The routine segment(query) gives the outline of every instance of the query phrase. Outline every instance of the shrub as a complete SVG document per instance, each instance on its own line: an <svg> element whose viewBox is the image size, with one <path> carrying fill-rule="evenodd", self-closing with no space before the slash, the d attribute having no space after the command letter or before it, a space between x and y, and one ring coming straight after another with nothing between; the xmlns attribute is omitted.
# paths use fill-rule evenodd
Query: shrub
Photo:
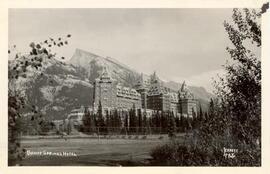
<svg viewBox="0 0 270 174"><path fill-rule="evenodd" d="M237 148L239 151L235 154L235 158L228 158L224 157L224 155L222 143L218 143L216 148L212 146L210 147L206 147L200 144L189 144L191 145L182 144L176 141L177 142L171 142L162 146L158 146L152 150L150 154L152 158L150 162L151 165L166 166L261 166L261 154L260 149L254 149L250 147L241 148L242 145Z"/></svg>
<svg viewBox="0 0 270 174"><path fill-rule="evenodd" d="M156 165L175 166L204 166L208 164L209 158L206 154L206 152L199 148L194 146L189 146L176 143L171 143L160 146L159 146L152 151L151 155L153 158L151 162L152 165Z"/></svg>

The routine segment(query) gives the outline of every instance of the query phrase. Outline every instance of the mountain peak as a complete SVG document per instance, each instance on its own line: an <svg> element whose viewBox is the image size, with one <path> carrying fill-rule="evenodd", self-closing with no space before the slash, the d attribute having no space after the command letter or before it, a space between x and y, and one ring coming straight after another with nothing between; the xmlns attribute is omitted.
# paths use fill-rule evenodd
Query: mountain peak
<svg viewBox="0 0 270 174"><path fill-rule="evenodd" d="M86 68L91 61L99 57L101 57L97 55L87 51L82 50L77 48L74 53L70 60L69 59L69 63L75 66L80 67L80 66Z"/></svg>
<svg viewBox="0 0 270 174"><path fill-rule="evenodd" d="M85 55L85 54L90 56L90 55L94 57L100 57L100 56L95 54L88 51L83 50L78 48L77 47L74 54L81 55Z"/></svg>

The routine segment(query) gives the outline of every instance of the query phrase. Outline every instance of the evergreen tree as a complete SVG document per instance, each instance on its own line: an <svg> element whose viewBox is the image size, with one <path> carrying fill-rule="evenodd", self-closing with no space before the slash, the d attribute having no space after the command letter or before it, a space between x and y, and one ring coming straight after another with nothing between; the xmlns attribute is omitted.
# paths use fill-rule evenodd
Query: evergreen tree
<svg viewBox="0 0 270 174"><path fill-rule="evenodd" d="M97 126L99 130L99 132L104 132L104 129L105 125L103 116L102 112L102 108L101 101L99 101L98 109L97 116Z"/></svg>
<svg viewBox="0 0 270 174"><path fill-rule="evenodd" d="M139 132L143 131L141 130L142 126L142 120L143 122L142 117L142 113L140 108L138 111L138 122Z"/></svg>
<svg viewBox="0 0 270 174"><path fill-rule="evenodd" d="M119 115L118 116L118 112L117 109L115 109L112 116L112 126L115 132L117 132L118 128L122 127L121 126L121 119Z"/></svg>
<svg viewBox="0 0 270 174"><path fill-rule="evenodd" d="M109 121L110 119L109 127L117 127L114 125L116 125L115 121L114 112L110 110L109 115Z"/></svg>
<svg viewBox="0 0 270 174"><path fill-rule="evenodd" d="M128 116L129 120L129 131L133 131L134 121L133 113L132 108L129 110L129 118Z"/></svg>
<svg viewBox="0 0 270 174"><path fill-rule="evenodd" d="M106 110L106 117L105 115L106 119L106 123L105 126L107 134L110 130L111 124L111 122L109 112L110 111Z"/></svg>
<svg viewBox="0 0 270 174"><path fill-rule="evenodd" d="M169 113L168 128L168 135L170 138L174 138L176 135L176 127L175 120L173 112Z"/></svg>
<svg viewBox="0 0 270 174"><path fill-rule="evenodd" d="M101 101L99 101L98 109L97 114L97 126L100 127L101 127L103 119L102 110L102 108Z"/></svg>
<svg viewBox="0 0 270 174"><path fill-rule="evenodd" d="M130 127L131 127L131 131L134 132L135 132L135 127L137 127L137 121L136 110L135 105L134 103L132 109L131 107L129 114L130 112L130 118L129 116L130 122L129 128Z"/></svg>
<svg viewBox="0 0 270 174"><path fill-rule="evenodd" d="M112 112L114 113L110 112L110 113L111 127L115 127L113 128L118 127L117 124L117 110L116 109Z"/></svg>
<svg viewBox="0 0 270 174"><path fill-rule="evenodd" d="M147 131L146 130L147 125L148 127L147 120L147 114L145 110L143 113L143 118L142 122L143 132Z"/></svg>
<svg viewBox="0 0 270 174"><path fill-rule="evenodd" d="M158 112L157 110L154 114L154 122L153 120L154 126L152 127L159 127L159 117Z"/></svg>
<svg viewBox="0 0 270 174"><path fill-rule="evenodd" d="M167 130L167 124L168 126L166 115L167 115L166 112L162 111L161 114L161 122L162 132L163 132Z"/></svg>
<svg viewBox="0 0 270 174"><path fill-rule="evenodd" d="M182 117L183 122L182 120L183 124L183 132L187 132L188 128L188 121L187 117L183 116Z"/></svg>
<svg viewBox="0 0 270 174"><path fill-rule="evenodd" d="M120 128L121 126L122 128L122 122L120 114L117 112L117 109L116 111L116 116L115 114L116 118L116 127Z"/></svg>
<svg viewBox="0 0 270 174"><path fill-rule="evenodd" d="M175 117L176 129L177 127L177 132L180 131L180 119L178 115Z"/></svg>
<svg viewBox="0 0 270 174"><path fill-rule="evenodd" d="M125 112L124 115L125 115L124 126L127 130L129 126L129 116L127 112Z"/></svg>
<svg viewBox="0 0 270 174"><path fill-rule="evenodd" d="M132 108L134 122L133 125L134 123L134 127L138 127L138 118L137 117L135 104L133 104L133 110Z"/></svg>
<svg viewBox="0 0 270 174"><path fill-rule="evenodd" d="M182 115L180 115L179 123L179 127L182 133L183 131L184 133L184 119Z"/></svg>
<svg viewBox="0 0 270 174"><path fill-rule="evenodd" d="M90 113L90 132L95 132L96 130L96 115L94 113Z"/></svg>
<svg viewBox="0 0 270 174"><path fill-rule="evenodd" d="M91 114L90 113L87 107L85 107L84 111L83 120L82 118L83 124L83 131L86 132L90 132L91 127L93 123L92 122Z"/></svg>

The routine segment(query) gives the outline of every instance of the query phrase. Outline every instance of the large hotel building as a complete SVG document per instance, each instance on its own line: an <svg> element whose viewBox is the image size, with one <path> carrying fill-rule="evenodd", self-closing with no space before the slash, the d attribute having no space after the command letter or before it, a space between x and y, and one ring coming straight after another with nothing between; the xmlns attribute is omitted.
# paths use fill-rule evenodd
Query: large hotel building
<svg viewBox="0 0 270 174"><path fill-rule="evenodd" d="M96 79L94 83L94 96L93 103L94 111L97 111L98 106L100 101L103 110L111 110L116 109L121 111L131 109L135 105L135 109L141 109L139 110L148 112L161 111L167 111L174 112L175 115L180 115L192 117L195 114L197 114L197 101L194 96L189 90L184 82L179 90L175 91L171 89L164 86L162 81L157 77L156 73L153 73L149 78L145 78L142 74L133 88L130 88L119 85L117 81L111 78L108 73L105 69L99 78Z"/></svg>

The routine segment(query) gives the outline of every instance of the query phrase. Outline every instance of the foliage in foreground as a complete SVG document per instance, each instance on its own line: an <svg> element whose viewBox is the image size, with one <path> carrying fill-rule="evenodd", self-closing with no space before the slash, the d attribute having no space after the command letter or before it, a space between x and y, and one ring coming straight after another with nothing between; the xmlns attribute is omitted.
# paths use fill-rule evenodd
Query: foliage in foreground
<svg viewBox="0 0 270 174"><path fill-rule="evenodd" d="M230 24L225 21L224 26L232 43L233 48L226 48L230 55L231 59L224 67L226 72L225 76L220 78L215 84L217 99L210 102L209 114L209 118L199 127L198 134L194 134L192 143L188 145L176 142L159 147L153 150L151 154L153 165L199 166L261 166L261 62L258 53L256 56L256 50L260 49L261 45L261 37L260 20L261 14L253 10L245 9L242 11L234 8L232 17L235 24ZM233 152L231 157L226 156L225 149L234 149L238 152Z"/></svg>
<svg viewBox="0 0 270 174"><path fill-rule="evenodd" d="M24 55L16 51L16 44L9 48L8 53L10 54L14 53L15 55L13 63L9 65L8 78L8 166L18 165L20 161L24 157L25 153L25 149L22 149L20 143L20 136L24 128L22 124L23 124L23 119L25 119L22 113L25 110L29 111L34 126L30 128L34 129L38 132L44 132L48 131L48 123L44 118L42 112L34 105L28 101L26 99L24 95L25 91L21 86L17 86L19 81L27 78L31 78L39 76L43 77L43 68L48 60L56 58L56 53L52 54L51 52L51 48L56 46L61 47L68 44L67 38L72 37L69 33L65 38L60 38L56 39L50 38L49 39L39 43L30 43L31 52L24 54ZM61 59L65 59L63 56Z"/></svg>
<svg viewBox="0 0 270 174"><path fill-rule="evenodd" d="M221 147L221 144L215 147L211 146L210 148L206 148L203 146L192 144L188 145L177 142L172 142L164 145L159 146L152 150L151 154L152 158L149 165L160 166L260 166L261 160L261 153L260 149L256 149L246 148L248 149L239 148L239 150L236 154L236 158L225 158L224 155L223 147Z"/></svg>

